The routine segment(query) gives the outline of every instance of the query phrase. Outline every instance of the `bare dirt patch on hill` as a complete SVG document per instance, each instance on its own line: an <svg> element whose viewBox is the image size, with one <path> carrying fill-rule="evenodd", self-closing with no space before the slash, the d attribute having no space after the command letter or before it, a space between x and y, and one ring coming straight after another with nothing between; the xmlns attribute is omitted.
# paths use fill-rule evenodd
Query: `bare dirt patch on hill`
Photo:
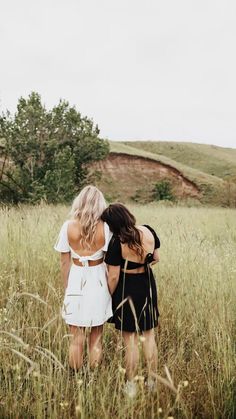
<svg viewBox="0 0 236 419"><path fill-rule="evenodd" d="M89 168L90 176L92 181L98 185L111 200L119 199L123 201L133 199L141 202L152 200L152 193L154 184L163 180L167 180L172 184L173 192L177 199L190 198L200 199L201 193L196 184L188 179L179 171L175 168L166 164L151 159L146 157L136 156L123 153L115 153L111 152L105 160L94 162Z"/></svg>

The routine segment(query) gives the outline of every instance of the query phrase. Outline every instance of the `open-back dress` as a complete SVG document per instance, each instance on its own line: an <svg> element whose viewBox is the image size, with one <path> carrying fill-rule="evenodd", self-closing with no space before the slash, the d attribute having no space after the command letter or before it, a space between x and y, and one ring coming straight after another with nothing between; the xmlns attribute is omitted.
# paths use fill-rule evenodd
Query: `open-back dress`
<svg viewBox="0 0 236 419"><path fill-rule="evenodd" d="M104 324L112 315L112 305L111 296L108 289L107 280L107 272L105 262L94 266L89 266L89 260L95 261L103 258L108 246L111 236L108 224L104 223L104 231L105 241L104 246L93 254L88 256L81 256L74 251L70 246L67 234L69 219L62 225L57 242L53 249L59 252L64 253L71 252L71 258L79 260L84 266L79 266L73 263L71 265L69 276L62 309L62 316L67 324L82 327L92 327Z"/></svg>
<svg viewBox="0 0 236 419"><path fill-rule="evenodd" d="M158 325L158 321L159 313L157 303L157 293L156 282L150 264L153 260L153 253L147 255L144 263L139 263L126 260L122 257L122 252L121 243L119 237L114 235L111 240L106 255L105 260L108 265L116 266L120 266L121 270L117 287L114 292L112 298L113 317L109 321L115 324L116 329L123 331L134 332L141 332L152 329ZM160 248L160 241L154 230L149 225L145 225L152 233L154 237L154 246L153 250ZM142 273L124 273L122 269L132 270L143 266L146 270Z"/></svg>

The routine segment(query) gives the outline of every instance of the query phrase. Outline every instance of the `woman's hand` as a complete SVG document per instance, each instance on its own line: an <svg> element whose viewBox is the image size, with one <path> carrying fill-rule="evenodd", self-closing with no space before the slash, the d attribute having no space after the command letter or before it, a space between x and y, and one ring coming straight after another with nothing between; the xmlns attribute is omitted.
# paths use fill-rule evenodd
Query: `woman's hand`
<svg viewBox="0 0 236 419"><path fill-rule="evenodd" d="M70 252L65 252L67 253L61 253L61 259L60 261L61 271L64 287L66 290L68 283L68 278L71 265L71 256Z"/></svg>
<svg viewBox="0 0 236 419"><path fill-rule="evenodd" d="M113 294L117 286L119 280L120 270L120 266L117 266L107 265L108 269L108 287L111 295Z"/></svg>

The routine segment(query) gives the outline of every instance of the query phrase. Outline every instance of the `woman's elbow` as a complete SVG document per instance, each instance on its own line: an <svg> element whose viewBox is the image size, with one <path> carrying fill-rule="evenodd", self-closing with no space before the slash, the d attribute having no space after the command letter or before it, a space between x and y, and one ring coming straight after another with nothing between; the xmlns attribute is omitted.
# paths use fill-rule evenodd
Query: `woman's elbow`
<svg viewBox="0 0 236 419"><path fill-rule="evenodd" d="M159 252L156 250L155 249L153 256L154 263L153 261L154 264L159 262L160 260Z"/></svg>
<svg viewBox="0 0 236 419"><path fill-rule="evenodd" d="M116 284L117 283L119 279L119 275L109 275L108 282L109 280L109 284L110 283Z"/></svg>
<svg viewBox="0 0 236 419"><path fill-rule="evenodd" d="M114 283L118 282L120 273L120 267L118 266L109 266L108 264L108 282L110 283Z"/></svg>
<svg viewBox="0 0 236 419"><path fill-rule="evenodd" d="M66 252L68 253L61 253L61 255L60 262L62 266L64 266L68 264L70 264L70 252Z"/></svg>

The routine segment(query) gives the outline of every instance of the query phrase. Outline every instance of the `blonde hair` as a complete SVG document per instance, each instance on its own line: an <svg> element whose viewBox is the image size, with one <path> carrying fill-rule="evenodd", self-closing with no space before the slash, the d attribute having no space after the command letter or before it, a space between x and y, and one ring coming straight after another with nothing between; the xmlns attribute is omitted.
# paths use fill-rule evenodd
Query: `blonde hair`
<svg viewBox="0 0 236 419"><path fill-rule="evenodd" d="M81 245L85 248L91 249L95 239L96 228L101 216L107 205L104 197L101 191L94 186L90 185L83 188L79 194L74 200L72 206L70 214L73 219L79 219L81 226Z"/></svg>

